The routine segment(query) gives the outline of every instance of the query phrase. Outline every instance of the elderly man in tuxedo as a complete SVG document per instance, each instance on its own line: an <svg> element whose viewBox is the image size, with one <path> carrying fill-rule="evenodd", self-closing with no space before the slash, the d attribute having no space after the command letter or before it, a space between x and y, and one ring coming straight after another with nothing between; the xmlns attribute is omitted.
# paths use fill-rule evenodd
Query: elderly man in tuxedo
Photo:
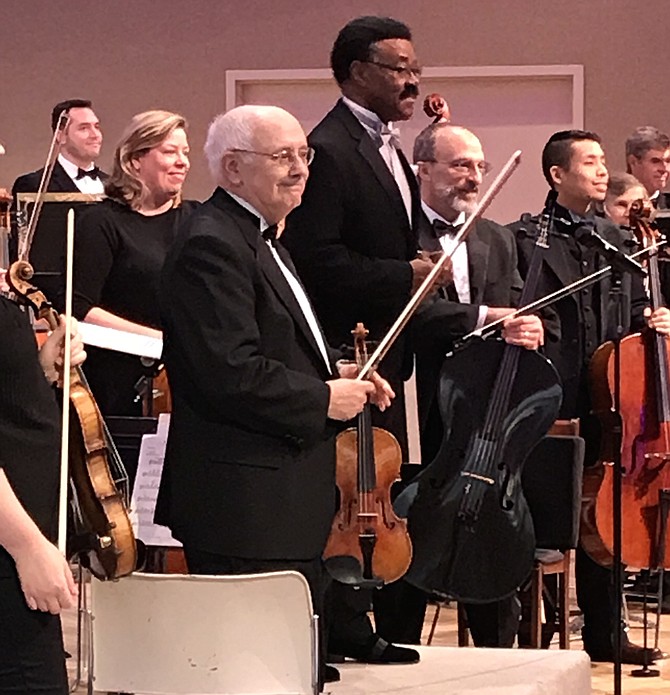
<svg viewBox="0 0 670 695"><path fill-rule="evenodd" d="M162 276L161 299L166 363L173 394L173 413L155 520L168 526L182 543L191 573L232 574L290 569L301 572L310 584L316 612L322 614L322 556L335 508L335 424L357 416L370 398L384 409L393 395L388 383L376 376L373 383L353 380L356 367L336 364L337 353L330 349L286 250L277 239L286 215L300 203L313 153L297 120L281 108L266 106L240 106L216 118L209 128L205 149L209 167L218 186L212 196L186 221L166 262Z"/></svg>

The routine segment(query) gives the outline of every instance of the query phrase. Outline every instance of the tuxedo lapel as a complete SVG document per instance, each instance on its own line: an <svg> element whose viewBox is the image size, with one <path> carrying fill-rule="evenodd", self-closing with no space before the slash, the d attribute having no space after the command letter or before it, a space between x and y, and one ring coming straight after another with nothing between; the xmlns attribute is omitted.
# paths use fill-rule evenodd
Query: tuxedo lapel
<svg viewBox="0 0 670 695"><path fill-rule="evenodd" d="M52 192L80 192L74 181L70 177L58 161L56 161L52 174L50 182L47 189Z"/></svg>
<svg viewBox="0 0 670 695"><path fill-rule="evenodd" d="M212 198L214 204L235 219L247 244L253 249L260 269L271 288L294 320L315 354L317 364L325 367L323 356L297 300L293 292L266 242L262 238L259 226L259 219L240 205L222 189L217 189ZM288 253L281 245L277 244L278 253L291 272L298 278Z"/></svg>
<svg viewBox="0 0 670 695"><path fill-rule="evenodd" d="M467 246L471 300L473 304L482 304L485 287L489 258L489 246L480 239L475 225L465 242Z"/></svg>
<svg viewBox="0 0 670 695"><path fill-rule="evenodd" d="M386 163L379 152L378 147L358 120L346 105L341 101L337 104L335 113L342 122L351 136L357 143L357 152L370 168L378 181L387 194L392 204L396 209L396 214L401 215L407 220L407 212L399 188ZM401 162L404 157L401 155Z"/></svg>
<svg viewBox="0 0 670 695"><path fill-rule="evenodd" d="M277 296L291 315L311 347L320 365L324 365L324 358L295 295L266 242L262 242L257 245L257 257L260 267L268 282ZM279 256L294 276L298 279L294 266L286 262L290 257L284 248L277 244L276 249ZM324 335L324 343L326 342Z"/></svg>

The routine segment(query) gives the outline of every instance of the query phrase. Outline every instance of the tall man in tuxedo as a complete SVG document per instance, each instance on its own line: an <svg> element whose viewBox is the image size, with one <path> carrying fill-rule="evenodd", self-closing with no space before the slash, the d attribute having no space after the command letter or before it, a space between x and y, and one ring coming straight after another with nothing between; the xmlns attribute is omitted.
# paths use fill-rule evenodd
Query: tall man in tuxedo
<svg viewBox="0 0 670 695"><path fill-rule="evenodd" d="M445 123L436 123L425 128L415 140L413 156L418 172L423 211L429 224L423 225L419 240L421 249L431 253L452 253L454 282L425 301L413 319L411 334L416 361L417 392L421 433L422 461L425 465L433 460L442 442L443 426L436 397L440 371L446 354L458 338L475 329L508 315L519 299L522 282L517 269L517 255L514 237L509 230L487 219L478 219L465 242L456 248L454 238L467 216L474 211L484 177L490 169L479 140L470 130ZM475 646L496 647L512 647L518 627L519 603L515 596L492 604L464 605ZM535 350L542 344L544 335L542 322L534 315L505 320L504 335L507 342ZM406 635L408 640L416 641L420 635L423 611L412 616L400 606L398 617L415 633ZM410 597L417 590L407 586L405 590Z"/></svg>
<svg viewBox="0 0 670 695"><path fill-rule="evenodd" d="M349 22L338 34L331 52L331 68L343 96L311 133L308 139L316 154L302 204L288 219L285 241L332 345L351 344L351 332L358 322L364 322L372 340L380 340L407 303L433 264L417 257L417 230L422 216L416 180L399 146L393 122L409 119L413 114L420 74L409 28L399 21L382 17L360 17ZM333 605L335 613L331 623L331 649L346 656L374 662L419 660L417 651L399 649L374 635L367 616L370 594L333 584ZM412 361L402 334L381 365L398 398L385 414L375 414L372 423L391 431L400 443L407 461L407 439L402 381L410 376ZM381 614L377 614L377 629L388 641L394 637L379 630ZM382 596L383 592L375 592L375 601Z"/></svg>
<svg viewBox="0 0 670 695"><path fill-rule="evenodd" d="M622 251L629 252L624 231L610 221L593 215L592 202L605 200L608 180L608 172L600 139L596 133L578 130L555 132L544 147L542 157L543 173L549 185L557 194L549 248L543 252L537 295L544 296L594 272L609 263L598 251L585 243L578 232L582 229L593 230ZM559 418L580 418L580 432L586 443L585 466L596 464L599 452L600 429L591 411L588 372L589 362L598 346L616 335L617 315L611 303L612 280L609 275L596 284L553 304L558 320L558 333L548 336L544 350L558 371L563 386L563 398ZM577 601L584 615L583 640L585 649L594 661L611 661L613 657L613 633L621 627L613 625L614 603L612 571L591 559L580 545L576 552ZM627 307L624 330L628 333L647 325L664 334L670 334L670 311L663 306L652 313L648 307L641 278L624 274L620 282ZM522 277L526 275L535 244L537 217L527 221L523 219L511 226L518 234L519 267ZM623 662L641 663L644 657L643 649L632 643L623 635ZM647 658L659 658L660 652L649 649Z"/></svg>
<svg viewBox="0 0 670 695"><path fill-rule="evenodd" d="M335 422L350 419L361 411L369 396L385 408L393 395L387 382L375 377L376 385L339 376L334 353L328 346L287 252L277 241L278 225L300 203L313 153L296 118L274 106L241 106L216 118L209 128L205 149L211 173L218 186L211 198L188 219L166 261L162 278L161 301L166 361L173 397L173 412L155 520L169 527L182 544L191 573L230 574L290 569L301 572L310 584L316 612L322 615L322 556L335 510ZM352 377L351 366L345 365L339 372Z"/></svg>

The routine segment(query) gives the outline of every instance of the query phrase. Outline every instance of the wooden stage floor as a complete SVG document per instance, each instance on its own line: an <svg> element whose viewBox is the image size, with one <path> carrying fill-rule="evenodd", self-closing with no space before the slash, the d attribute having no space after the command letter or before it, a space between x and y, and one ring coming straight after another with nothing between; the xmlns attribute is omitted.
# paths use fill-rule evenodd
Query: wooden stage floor
<svg viewBox="0 0 670 695"><path fill-rule="evenodd" d="M670 692L670 658L658 662L656 666L660 671L660 677L646 679L633 677L629 673L636 667L623 665L623 693L651 695ZM441 611L433 642L434 646L457 646L456 609L452 606L445 606ZM613 693L613 668L611 664L592 664L592 686L594 695L604 695ZM630 627L630 638L635 642L642 643L642 632L641 625L642 613L640 604L629 603ZM71 653L75 654L76 634L76 612L70 611L63 618L66 646ZM670 653L670 616L661 616L660 646L663 651ZM579 616L573 619L574 633L571 639L571 649L578 650L582 648L579 630ZM434 606L429 606L423 631L424 643L427 637L435 610ZM68 665L71 672L74 667L75 659L68 659ZM81 687L75 692L86 693L86 687ZM653 641L653 628L648 638ZM558 649L557 645L553 644L551 649ZM574 598L574 585L571 593Z"/></svg>

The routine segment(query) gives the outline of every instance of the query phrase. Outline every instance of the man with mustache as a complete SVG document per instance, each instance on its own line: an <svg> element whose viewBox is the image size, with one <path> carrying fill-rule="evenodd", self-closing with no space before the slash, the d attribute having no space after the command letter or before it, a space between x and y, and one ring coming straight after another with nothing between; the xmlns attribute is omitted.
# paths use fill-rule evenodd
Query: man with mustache
<svg viewBox="0 0 670 695"><path fill-rule="evenodd" d="M517 268L517 255L514 237L509 230L487 219L478 219L464 244L455 249L454 237L476 206L483 180L490 169L479 140L469 129L444 123L436 123L425 128L415 140L413 158L417 167L423 210L428 222L421 230L420 245L423 250L432 253L452 253L454 282L424 302L413 321L411 335L416 358L416 375L423 464L430 464L443 442L443 425L436 396L440 370L445 356L458 338L485 324L505 317L518 300L522 283ZM482 605L465 604L468 621L475 645L483 647L512 647L518 627L519 601L514 597ZM506 320L504 331L506 342L536 350L544 341L543 323L535 315ZM424 610L405 621L415 632L407 638L414 640L420 638ZM417 590L407 585L405 590L411 597Z"/></svg>
<svg viewBox="0 0 670 695"><path fill-rule="evenodd" d="M364 323L373 341L381 339L434 265L429 261L417 258L417 238L421 215L417 182L398 144L393 122L407 120L412 116L421 72L407 25L390 18L367 16L352 20L340 31L332 49L331 66L343 96L311 133L308 140L316 153L301 206L288 217L285 240L331 345L352 344L351 332L359 321ZM331 623L331 651L369 662L418 661L418 653L386 644L394 637L384 630L382 613L377 615L377 629L381 636L374 635L367 615L370 594L333 584L335 614ZM413 362L404 337L400 337L380 367L398 397L386 414L373 414L373 424L390 430L400 442L406 459L408 453L402 381L410 376ZM385 595L375 591L375 601Z"/></svg>

